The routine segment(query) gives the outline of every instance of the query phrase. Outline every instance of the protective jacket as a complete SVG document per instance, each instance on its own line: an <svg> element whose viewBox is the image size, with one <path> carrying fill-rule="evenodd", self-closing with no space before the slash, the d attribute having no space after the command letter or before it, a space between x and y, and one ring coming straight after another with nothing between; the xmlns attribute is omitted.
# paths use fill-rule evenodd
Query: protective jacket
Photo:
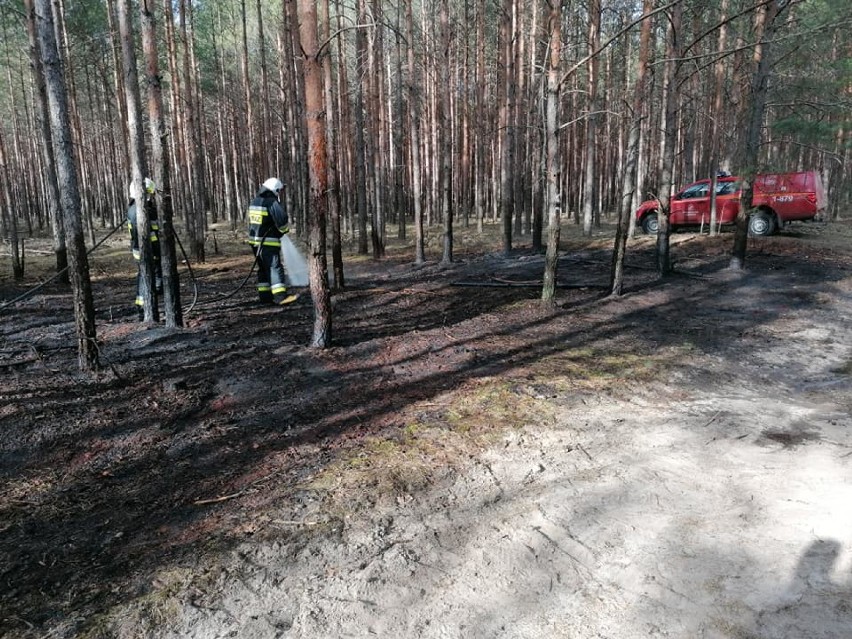
<svg viewBox="0 0 852 639"><path fill-rule="evenodd" d="M143 319L142 310L144 306L144 299L142 293L142 276L140 242L138 226L138 219L137 208L135 200L131 199L127 212L128 227L130 234L132 254L138 266L135 304L140 313L139 318ZM159 228L156 203L151 199L145 199L145 208L149 221L152 258L154 269L154 285L156 294L162 294L162 274L161 251L159 240Z"/></svg>
<svg viewBox="0 0 852 639"><path fill-rule="evenodd" d="M265 246L280 247L280 237L289 232L288 217L286 212L274 193L263 187L251 202L248 209L249 227L249 243L254 247Z"/></svg>
<svg viewBox="0 0 852 639"><path fill-rule="evenodd" d="M127 213L128 227L131 239L131 248L133 255L136 260L140 259L139 235L138 231L137 214L137 207L134 199L131 199ZM148 217L150 229L150 240L153 253L156 259L160 255L159 240L159 229L157 213L157 208L153 201L146 201L146 210Z"/></svg>

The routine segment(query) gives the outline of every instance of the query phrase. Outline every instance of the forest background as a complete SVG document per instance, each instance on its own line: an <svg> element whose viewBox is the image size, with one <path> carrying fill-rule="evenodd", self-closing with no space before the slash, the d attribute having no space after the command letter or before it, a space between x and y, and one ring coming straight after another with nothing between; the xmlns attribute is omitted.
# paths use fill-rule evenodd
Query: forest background
<svg viewBox="0 0 852 639"><path fill-rule="evenodd" d="M849 291L849 144L852 6L841 0L574 2L65 2L0 0L0 218L5 241L0 274L3 345L0 381L0 634L5 637L220 636L341 636L361 627L385 636L463 636L467 626L498 636L607 636L838 637L847 632L851 581L828 571L849 547L850 380ZM798 224L775 237L750 241L748 270L726 269L733 234L672 236L677 271L668 279L658 237L624 242L635 203L720 169L746 176L760 170L819 170L828 189L828 224ZM312 295L284 309L253 307L249 290L232 300L252 261L244 243L244 208L260 183L272 174L283 178L297 242L308 247ZM123 223L129 194L140 198L145 175L155 178L167 283L163 300L152 297L147 259L146 322L129 321L135 271ZM627 246L631 252L628 295L616 296L617 278L606 271ZM202 303L183 317L189 264L204 288ZM557 305L539 304L554 286L557 260L562 266ZM188 252L178 285L175 237ZM155 301L163 303L166 327L158 326ZM329 291L334 290L335 334L332 339ZM269 396L270 379L286 392Z"/></svg>
<svg viewBox="0 0 852 639"><path fill-rule="evenodd" d="M632 207L647 197L667 198L672 187L725 170L746 176L760 170L820 170L827 186L832 219L850 203L849 119L852 96L852 9L843 0L718 0L548 2L515 0L495 2L261 2L45 2L3 2L3 26L0 149L2 235L9 239L14 277L24 277L24 238L51 230L60 272L71 249L81 369L97 367L84 246L96 244L98 231L122 226L132 179L140 190L143 174L156 178L166 245L170 246L172 214L194 261L204 262L209 224L227 220L234 229L243 223L245 202L268 175L282 177L295 230L309 241L316 314L314 345L331 343L325 247L331 245L335 287L345 285L340 242L351 237L360 253L382 258L390 224L402 239L414 232L415 262L424 261L423 227L444 225L443 262L452 262L453 226L502 221L504 252L525 235L539 251L547 228L556 248L561 219L580 225L587 236L603 220L629 220ZM167 324L181 324L174 253L165 251ZM150 265L143 247L143 274L150 289ZM148 296L148 322L157 319L157 307Z"/></svg>

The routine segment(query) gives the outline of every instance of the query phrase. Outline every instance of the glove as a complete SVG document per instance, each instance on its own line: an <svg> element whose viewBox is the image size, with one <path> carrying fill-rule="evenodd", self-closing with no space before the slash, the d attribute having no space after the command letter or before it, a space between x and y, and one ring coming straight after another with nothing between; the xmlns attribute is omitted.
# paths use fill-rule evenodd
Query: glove
<svg viewBox="0 0 852 639"><path fill-rule="evenodd" d="M289 227L287 226L283 226L285 227L280 227L279 230L281 233L285 235L289 233L290 231Z"/></svg>

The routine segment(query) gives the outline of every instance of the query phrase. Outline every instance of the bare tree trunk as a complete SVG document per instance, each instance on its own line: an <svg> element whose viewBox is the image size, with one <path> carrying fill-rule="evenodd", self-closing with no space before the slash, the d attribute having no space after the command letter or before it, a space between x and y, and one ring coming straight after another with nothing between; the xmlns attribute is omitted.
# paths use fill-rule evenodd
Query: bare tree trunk
<svg viewBox="0 0 852 639"><path fill-rule="evenodd" d="M185 221L187 232L192 228L187 206L189 202L188 191L190 165L187 155L187 145L185 140L186 128L184 122L186 108L182 107L183 86L184 82L181 78L178 65L175 26L174 4L172 0L162 0L164 35L167 50L168 68L170 80L169 93L172 137L170 148L174 170L171 190L179 196L173 199L174 212Z"/></svg>
<svg viewBox="0 0 852 639"><path fill-rule="evenodd" d="M141 289L140 293L143 301L144 321L149 324L160 321L154 284L153 250L151 244L151 227L144 195L144 178L148 176L145 153L141 106L135 51L135 37L132 20L129 14L129 0L118 0L117 7L118 24L122 50L122 62L125 81L125 98L127 109L127 121L131 175L132 180L130 197L135 201L140 254Z"/></svg>
<svg viewBox="0 0 852 639"><path fill-rule="evenodd" d="M99 369L99 363L94 308L81 216L81 203L78 187L65 84L56 41L52 12L49 0L35 0L35 8L40 55L43 68L51 122L51 135L54 146L63 223L68 248L69 268L74 301L74 312L78 351L78 365L81 371L87 372Z"/></svg>
<svg viewBox="0 0 852 639"><path fill-rule="evenodd" d="M192 31L191 2L179 0L180 14L179 26L184 47L183 56L183 95L185 134L184 138L187 150L188 174L186 218L192 256L199 262L205 262L205 245L206 217L202 160L200 124L198 116L191 50Z"/></svg>
<svg viewBox="0 0 852 639"><path fill-rule="evenodd" d="M512 189L513 182L512 173L514 166L514 124L511 119L514 112L515 76L513 65L514 59L513 51L514 45L514 14L515 4L513 0L503 0L503 12L500 23L501 43L500 50L503 62L502 68L503 99L500 103L500 134L502 151L500 169L501 192L500 197L503 226L503 253L508 256L512 248L512 219L514 199Z"/></svg>
<svg viewBox="0 0 852 639"><path fill-rule="evenodd" d="M217 29L212 31L213 52L217 74L219 97L216 110L218 138L224 201L223 205L225 218L231 221L231 229L236 229L239 215L237 211L236 198L231 147L229 143L230 137L226 132L227 113L229 102L225 72L224 55L217 46L216 31L222 31L221 7L217 6L216 13Z"/></svg>
<svg viewBox="0 0 852 639"><path fill-rule="evenodd" d="M240 60L241 64L245 112L246 126L246 132L249 152L248 156L249 160L248 176L256 176L259 169L255 142L254 111L252 96L251 80L249 66L247 16L246 0L240 0L241 36L241 55ZM266 178L256 178L256 182Z"/></svg>
<svg viewBox="0 0 852 639"><path fill-rule="evenodd" d="M57 43L62 66L63 66L69 112L69 122L71 130L78 186L81 200L81 215L83 223L87 224L90 234L91 244L95 242L93 222L90 208L83 206L85 194L89 192L87 181L86 165L83 154L84 150L82 126L78 103L75 77L70 50L70 43L65 16L66 12L65 0L54 0L53 5L54 27L57 34Z"/></svg>
<svg viewBox="0 0 852 639"><path fill-rule="evenodd" d="M668 275L671 271L669 210L673 181L673 172L676 152L678 97L676 90L679 65L682 17L682 4L678 3L671 10L667 41L667 59L665 63L663 93L664 98L663 131L661 158L661 180L657 197L660 204L658 214L658 231L656 243L656 256L658 273L662 277Z"/></svg>
<svg viewBox="0 0 852 639"><path fill-rule="evenodd" d="M328 163L327 167L328 175L328 204L332 235L332 261L334 288L339 291L345 287L345 278L343 264L341 232L341 211L340 182L337 166L333 163ZM333 85L331 58L330 51L322 56L323 77L325 96L328 158L336 158L338 154L335 133L335 102L333 92ZM319 19L320 37L322 41L326 43L330 41L330 21L329 0L322 0L319 6L320 14Z"/></svg>
<svg viewBox="0 0 852 639"><path fill-rule="evenodd" d="M408 38L407 45L409 126L412 184L412 197L414 209L415 243L415 264L421 264L425 263L424 225L422 205L422 190L420 158L421 154L420 133L420 114L419 103L421 95L419 78L415 59L414 28L412 6L413 2L407 2L406 7Z"/></svg>
<svg viewBox="0 0 852 639"><path fill-rule="evenodd" d="M120 210L119 223L124 220L125 206L127 197L126 186L128 171L127 151L129 144L127 137L127 130L125 126L119 126L120 132L120 138L118 142L116 171L118 179L113 190L116 207ZM115 38L111 38L110 49L112 66L114 99L118 112L118 120L121 124L127 121L126 106L122 97L124 93L124 79L121 70L120 45ZM117 33L115 0L107 0L107 9L109 33ZM163 0L167 3L171 0Z"/></svg>
<svg viewBox="0 0 852 639"><path fill-rule="evenodd" d="M317 41L317 10L315 0L298 0L301 45L304 57L305 112L308 137L308 160L310 188L309 192L310 282L315 314L312 347L325 349L331 345L332 335L332 319L331 304L327 274L326 248L327 180L327 156L325 114L323 100L323 82L319 48Z"/></svg>
<svg viewBox="0 0 852 639"><path fill-rule="evenodd" d="M722 57L727 45L727 16L729 0L721 0L720 15L720 26L718 34L717 53L719 58L714 65L714 85L713 108L711 115L711 123L710 143L711 147L709 167L714 177L713 187L711 191L710 216L710 227L709 232L711 236L717 235L717 215L715 177L719 170L726 167L721 167L719 158L721 142L718 138L721 134L720 120L723 116L724 63Z"/></svg>
<svg viewBox="0 0 852 639"><path fill-rule="evenodd" d="M475 96L475 111L478 115L474 126L476 139L475 144L474 189L474 206L478 233L483 233L486 204L486 138L487 124L483 108L486 102L482 91L476 91ZM485 51L485 3L477 2L476 31L476 49L477 53L476 68L476 86L485 86L486 82Z"/></svg>
<svg viewBox="0 0 852 639"><path fill-rule="evenodd" d="M381 259L385 253L385 209L382 188L382 172L381 163L382 139L380 87L383 73L381 62L383 46L382 30L385 26L381 23L380 6L376 0L371 1L371 19L372 27L368 32L372 37L371 46L367 47L368 55L367 72L362 79L367 99L365 113L368 133L364 141L366 161L365 161L368 192L371 196L371 242L373 259Z"/></svg>
<svg viewBox="0 0 852 639"><path fill-rule="evenodd" d="M0 129L0 178L2 182L0 188L0 234L2 238L8 237L10 246L13 278L18 282L24 278L24 257L21 243L19 239L16 211L12 204L13 200L10 190L10 185L16 183L12 177L3 136Z"/></svg>
<svg viewBox="0 0 852 639"><path fill-rule="evenodd" d="M772 0L759 11L757 29L758 43L755 48L754 55L755 68L752 83L750 116L746 136L745 149L740 163L741 169L739 173L742 179L740 206L736 221L736 228L731 258L729 265L731 269L740 270L744 268L748 236L749 218L753 208L754 179L758 171L758 162L769 79L771 71L770 44L775 32L775 21L781 10L780 0Z"/></svg>
<svg viewBox="0 0 852 639"><path fill-rule="evenodd" d="M649 58L651 27L651 18L645 18L641 26L636 78L634 83L631 119L628 138L618 223L612 259L610 286L610 293L618 297L623 293L624 273L624 264L627 240L633 215L634 194L637 187L637 171L639 159L639 146L642 122L643 104L646 90L645 81ZM643 15L653 11L653 0L643 0Z"/></svg>
<svg viewBox="0 0 852 639"><path fill-rule="evenodd" d="M451 193L453 180L451 163L452 159L452 128L450 124L449 73L450 51L450 33L448 0L441 0L439 8L440 38L441 55L439 61L439 65L442 76L441 85L444 89L439 100L439 109L437 119L439 123L440 139L439 179L441 199L441 211L444 221L443 253L442 264L448 264L453 262L453 200Z"/></svg>
<svg viewBox="0 0 852 639"><path fill-rule="evenodd" d="M597 116L598 104L597 92L599 63L598 58L594 53L598 49L600 42L601 7L600 0L591 0L589 4L588 55L592 56L588 64L588 98L589 112L586 123L585 167L582 210L583 228L583 235L590 236L592 232L593 212L596 197L595 180L597 170L596 159Z"/></svg>
<svg viewBox="0 0 852 639"><path fill-rule="evenodd" d="M542 303L553 304L556 287L560 233L560 204L559 181L560 170L558 133L557 124L560 89L559 67L561 54L561 26L562 16L561 1L551 2L548 20L549 47L550 51L547 72L547 84L545 114L546 178L546 202L548 218L548 238L543 278Z"/></svg>
<svg viewBox="0 0 852 639"><path fill-rule="evenodd" d="M264 38L264 28L263 11L261 0L256 0L257 26L256 46L260 57L261 86L260 115L260 122L259 131L263 137L271 134L269 108L269 90L268 71L266 57L266 44ZM261 171L266 171L262 174L277 174L278 172L273 155L277 146L273 144L266 144L264 150L264 156L257 159L262 161Z"/></svg>
<svg viewBox="0 0 852 639"><path fill-rule="evenodd" d="M45 204L49 215L53 237L53 244L56 262L56 271L61 274L59 279L64 285L69 283L67 247L59 206L60 199L59 195L50 129L50 122L44 76L39 55L36 31L36 19L33 0L25 0L30 52L36 101L37 115L40 125L41 144L44 173L42 183L46 192Z"/></svg>
<svg viewBox="0 0 852 639"><path fill-rule="evenodd" d="M368 214L367 207L367 174L365 152L366 142L364 138L364 82L356 80L355 127L356 200L358 231L358 253L364 255L368 254L367 221ZM367 54L366 37L363 32L363 28L359 28L356 32L356 54L358 69L363 65ZM362 25L366 24L366 17L365 0L358 0L358 22Z"/></svg>
<svg viewBox="0 0 852 639"><path fill-rule="evenodd" d="M141 25L143 49L146 66L146 78L148 90L148 109L153 167L153 179L156 185L159 223L160 230L159 235L163 276L163 292L166 327L179 327L183 324L174 230L171 183L169 164L169 156L164 144L167 135L163 111L162 89L159 68L153 0L140 0Z"/></svg>

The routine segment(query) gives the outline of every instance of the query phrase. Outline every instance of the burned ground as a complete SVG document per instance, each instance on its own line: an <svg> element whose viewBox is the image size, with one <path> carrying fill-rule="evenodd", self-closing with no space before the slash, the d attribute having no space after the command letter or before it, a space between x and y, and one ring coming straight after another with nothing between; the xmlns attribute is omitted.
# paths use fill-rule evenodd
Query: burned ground
<svg viewBox="0 0 852 639"><path fill-rule="evenodd" d="M251 283L239 289L251 263L237 241L220 237L221 252L195 268L199 294L180 331L137 324L129 304L133 291L133 267L119 242L92 258L102 373L88 378L77 373L70 295L53 283L3 312L0 390L0 513L0 633L3 637L222 636L543 636L549 622L578 609L587 621L587 634L563 624L564 636L773 636L785 602L773 614L748 602L699 627L660 620L673 604L647 595L645 614L620 622L629 588L606 571L605 554L581 534L605 512L655 510L654 502L609 490L610 468L622 479L663 462L669 448L645 448L665 424L677 422L706 446L719 445L793 456L822 446L838 469L849 470L852 341L844 326L852 315L850 225L797 224L776 237L751 240L745 273L726 271L732 238L678 233L673 239L676 274L658 281L649 237L631 241L626 296L606 298L611 238L606 232L590 240L570 237L560 260L556 307L539 304L543 257L522 246L505 258L493 243L462 233L454 264L413 265L410 247L393 248L383 261L347 257L345 290L334 293L333 347L308 349L314 319L308 296L288 308L256 306ZM539 503L574 483L582 486L569 528L581 554L557 544L552 516L531 524L535 539L571 558L574 578L557 571L537 598L528 586L502 602L486 585L539 560L540 548L504 558L480 584L489 548L519 533L512 504ZM825 578L813 599L790 594L828 629L792 636L831 637L849 621L848 583ZM848 553L848 536L799 553L825 563ZM687 517L704 536L714 513L697 510L686 517L674 502L666 518ZM611 540L599 529L595 538L623 549L622 568L632 561L626 532ZM556 611L539 605L570 580L576 581ZM36 283L3 281L2 297L9 300ZM716 575L714 607L737 591ZM605 487L609 496L585 511L581 499ZM690 504L686 481L671 482ZM190 304L193 292L184 275L184 302ZM445 577L421 577L423 565ZM740 503L738 494L711 507ZM527 494L540 482L551 491ZM742 569L750 560L725 558ZM504 537L489 536L484 521Z"/></svg>

